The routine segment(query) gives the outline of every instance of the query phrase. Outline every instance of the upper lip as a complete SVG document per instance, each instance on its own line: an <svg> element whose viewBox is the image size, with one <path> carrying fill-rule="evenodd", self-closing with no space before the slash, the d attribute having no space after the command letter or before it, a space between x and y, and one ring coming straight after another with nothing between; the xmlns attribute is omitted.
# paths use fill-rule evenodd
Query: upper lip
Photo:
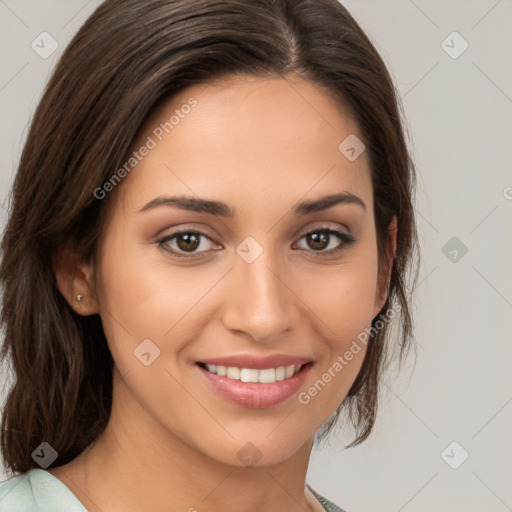
<svg viewBox="0 0 512 512"><path fill-rule="evenodd" d="M241 354L222 357L208 358L197 362L200 363L221 366L254 369L258 369L275 368L283 366L290 366L292 365L299 366L313 361L311 359L302 357L279 354L262 357L258 357L250 355L245 355Z"/></svg>

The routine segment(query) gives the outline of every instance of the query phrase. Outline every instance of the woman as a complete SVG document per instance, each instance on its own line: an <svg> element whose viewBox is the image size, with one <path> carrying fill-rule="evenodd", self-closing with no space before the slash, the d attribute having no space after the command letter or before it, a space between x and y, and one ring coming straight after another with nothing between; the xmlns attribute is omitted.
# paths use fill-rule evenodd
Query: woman
<svg viewBox="0 0 512 512"><path fill-rule="evenodd" d="M366 440L374 425L381 374L396 346L402 359L410 345L409 287L404 279L417 243L412 205L414 170L406 147L395 90L381 58L349 13L336 0L222 0L106 0L85 23L61 57L34 117L15 179L11 210L3 240L0 274L3 290L3 358L11 362L16 379L3 410L1 444L5 465L19 475L0 485L1 510L178 511L342 511L304 482L314 438L324 438L342 414L356 429L353 446ZM400 319L400 334L389 341L389 324Z"/></svg>

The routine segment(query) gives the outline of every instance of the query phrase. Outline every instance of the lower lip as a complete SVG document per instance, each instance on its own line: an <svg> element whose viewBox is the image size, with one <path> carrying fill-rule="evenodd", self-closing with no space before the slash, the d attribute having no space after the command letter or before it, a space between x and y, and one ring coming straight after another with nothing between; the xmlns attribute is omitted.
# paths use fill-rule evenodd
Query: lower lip
<svg viewBox="0 0 512 512"><path fill-rule="evenodd" d="M204 377L209 385L221 396L238 405L250 408L267 408L280 404L296 393L303 383L312 365L308 363L296 374L290 378L272 383L247 383L237 380L219 376L209 372L198 364L196 366Z"/></svg>

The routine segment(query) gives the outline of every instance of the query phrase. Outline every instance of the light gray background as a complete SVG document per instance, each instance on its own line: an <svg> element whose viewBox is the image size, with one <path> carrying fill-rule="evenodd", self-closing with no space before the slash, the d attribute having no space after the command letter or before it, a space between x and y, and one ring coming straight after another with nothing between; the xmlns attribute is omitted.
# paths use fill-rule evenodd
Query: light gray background
<svg viewBox="0 0 512 512"><path fill-rule="evenodd" d="M361 446L346 451L342 447L351 440L349 431L313 452L308 481L315 489L350 511L512 511L512 428L512 321L512 174L510 170L512 159L512 0L449 1L443 0L344 0L344 4L370 35L389 67L402 97L419 174L417 209L423 260L418 281L416 307L418 355L387 389L373 436ZM0 178L1 202L4 206L30 119L50 71L66 43L100 2L80 0L0 0L1 75L0 80ZM60 44L56 52L44 60L31 49L31 42L45 30ZM465 256L456 246L441 250L454 236L469 249ZM460 463L464 449L470 456L456 470L447 465ZM464 39L470 47L457 58L450 57L463 48ZM0 209L2 226L6 210ZM455 440L459 445L445 450Z"/></svg>

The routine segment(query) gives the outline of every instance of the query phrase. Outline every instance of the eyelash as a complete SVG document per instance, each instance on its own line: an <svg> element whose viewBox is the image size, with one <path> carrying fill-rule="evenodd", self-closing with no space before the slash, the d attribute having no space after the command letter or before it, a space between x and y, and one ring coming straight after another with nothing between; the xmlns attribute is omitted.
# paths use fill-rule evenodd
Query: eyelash
<svg viewBox="0 0 512 512"><path fill-rule="evenodd" d="M320 227L305 233L299 240L301 240L308 235L315 233L325 233L337 237L342 243L335 248L327 251L323 250L319 251L309 250L320 257L324 255L336 255L356 242L356 239L353 235L336 228ZM193 234L201 236L213 242L213 241L207 234L197 230L183 229L157 240L158 245L167 252L178 258L197 258L197 254L209 251L201 251L198 253L183 254L165 247L164 244L175 238L181 234Z"/></svg>

